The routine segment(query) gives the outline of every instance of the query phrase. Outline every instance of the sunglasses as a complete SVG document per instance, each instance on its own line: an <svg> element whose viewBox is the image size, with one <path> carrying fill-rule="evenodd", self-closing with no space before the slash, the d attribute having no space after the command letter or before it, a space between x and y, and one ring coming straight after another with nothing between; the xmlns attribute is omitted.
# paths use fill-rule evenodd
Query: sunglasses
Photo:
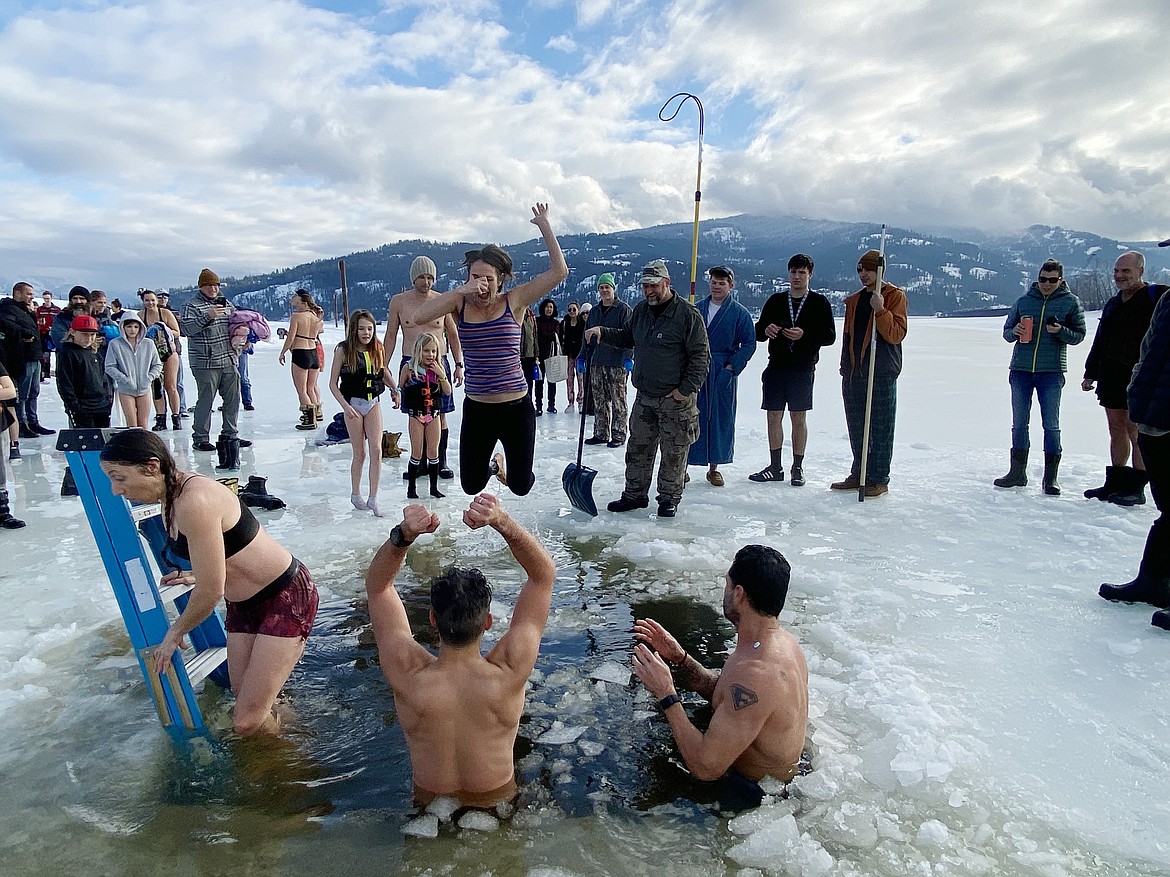
<svg viewBox="0 0 1170 877"><path fill-rule="evenodd" d="M1038 276L1038 282L1043 283L1058 283L1062 278L1058 276L1054 277L1050 276Z"/></svg>

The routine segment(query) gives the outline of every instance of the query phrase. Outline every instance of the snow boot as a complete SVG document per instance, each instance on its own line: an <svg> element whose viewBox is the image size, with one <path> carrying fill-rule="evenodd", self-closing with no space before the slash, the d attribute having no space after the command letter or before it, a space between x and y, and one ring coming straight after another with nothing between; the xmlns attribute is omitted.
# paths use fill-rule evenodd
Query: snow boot
<svg viewBox="0 0 1170 877"><path fill-rule="evenodd" d="M287 506L283 501L269 493L266 488L266 478L254 475L249 477L248 481L244 488L240 490L239 495L245 504L251 507L256 507L268 510L276 510Z"/></svg>
<svg viewBox="0 0 1170 877"><path fill-rule="evenodd" d="M421 461L411 460L408 464L408 488L407 497L413 499L419 499L417 491L416 483L422 468Z"/></svg>
<svg viewBox="0 0 1170 877"><path fill-rule="evenodd" d="M1004 476L993 481L994 485L1002 488L1027 486L1027 478L1026 469L1030 450L1013 448L1010 453L1011 459L1009 472Z"/></svg>
<svg viewBox="0 0 1170 877"><path fill-rule="evenodd" d="M152 427L152 431L158 432L159 431L165 431L167 428L167 424L166 413L156 415L154 427Z"/></svg>
<svg viewBox="0 0 1170 877"><path fill-rule="evenodd" d="M1042 486L1043 492L1047 495L1057 496L1061 495L1061 489L1057 480L1061 454L1045 453L1044 471L1042 481Z"/></svg>
<svg viewBox="0 0 1170 877"><path fill-rule="evenodd" d="M10 509L8 491L5 489L0 489L0 528L7 529L18 529L26 526L25 522L12 516Z"/></svg>
<svg viewBox="0 0 1170 877"><path fill-rule="evenodd" d="M1105 483L1100 487L1091 489L1084 491L1085 498L1097 499L1103 501L1107 500L1110 495L1115 492L1118 486L1118 477L1125 467L1107 466L1105 473Z"/></svg>
<svg viewBox="0 0 1170 877"><path fill-rule="evenodd" d="M1104 583L1099 587L1099 596L1110 601L1133 603L1142 602L1164 609L1170 606L1170 581L1165 577L1153 576L1140 571L1135 579L1123 585Z"/></svg>
<svg viewBox="0 0 1170 877"><path fill-rule="evenodd" d="M447 453L449 434L449 428L442 428L439 446L439 474L442 479L454 479L454 472L449 468L447 460Z"/></svg>
<svg viewBox="0 0 1170 877"><path fill-rule="evenodd" d="M320 403L315 403L312 407L314 412L314 416L315 422L319 424L319 423L323 422L323 416L322 407Z"/></svg>
<svg viewBox="0 0 1170 877"><path fill-rule="evenodd" d="M181 430L182 427L181 422L181 416L178 414L172 414L171 423L172 421L172 429L176 431Z"/></svg>
<svg viewBox="0 0 1170 877"><path fill-rule="evenodd" d="M303 431L316 429L316 422L315 409L310 405L306 406L301 406L301 420L295 425L295 429Z"/></svg>
<svg viewBox="0 0 1170 877"><path fill-rule="evenodd" d="M1149 480L1148 474L1143 470L1130 467L1118 467L1122 470L1119 474L1114 486L1113 492L1106 497L1108 502L1127 507L1146 503L1145 486Z"/></svg>
<svg viewBox="0 0 1170 877"><path fill-rule="evenodd" d="M428 463L428 471L430 483L430 496L437 498L444 498L445 494L441 493L438 488L438 482L440 474L438 460Z"/></svg>

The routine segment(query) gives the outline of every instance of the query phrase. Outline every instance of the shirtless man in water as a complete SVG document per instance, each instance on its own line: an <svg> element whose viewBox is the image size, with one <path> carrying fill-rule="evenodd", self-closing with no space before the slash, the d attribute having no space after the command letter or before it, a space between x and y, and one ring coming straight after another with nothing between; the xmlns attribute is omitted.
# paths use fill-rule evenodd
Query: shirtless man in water
<svg viewBox="0 0 1170 877"><path fill-rule="evenodd" d="M417 256L409 267L412 287L393 296L390 300L383 343L387 364L391 365L391 372L396 376L413 353L416 340L421 333L428 332L441 340L444 368L447 375L452 375L453 385L457 387L463 384L463 355L453 314L423 323L415 323L415 314L425 303L439 297L440 293L433 291L437 268L429 257ZM440 417L439 455L440 476L445 479L453 478L454 474L447 464L447 450L449 434L446 415L454 410L454 395L443 395ZM392 364L400 328L403 337L402 359L396 367ZM446 354L448 348L454 359L454 372Z"/></svg>
<svg viewBox="0 0 1170 877"><path fill-rule="evenodd" d="M764 793L757 782L766 775L787 782L795 775L805 741L808 710L808 672L802 649L794 637L780 626L778 616L785 603L791 568L781 553L759 544L740 548L726 576L722 611L737 630L737 645L721 672L704 669L658 622L648 618L635 622L634 672L663 709L686 766L697 779L709 781L725 778L737 800L751 806L758 804ZM676 694L672 668L681 685L710 700L714 713L704 734L689 719Z"/></svg>
<svg viewBox="0 0 1170 877"><path fill-rule="evenodd" d="M440 518L419 504L405 507L402 520L376 554L366 577L369 610L383 672L393 691L396 711L411 757L416 802L424 806L440 795L456 798L463 806L487 809L513 799L518 792L512 753L524 704L525 685L537 659L542 633L549 613L556 565L537 539L510 517L495 496L484 493L474 498L462 519L470 529L492 528L500 534L528 577L517 598L509 628L486 656L481 654L482 634L492 626L491 587L478 569L449 567L432 582L430 620L439 633L438 657L415 641L395 582L410 544L421 534L436 531Z"/></svg>

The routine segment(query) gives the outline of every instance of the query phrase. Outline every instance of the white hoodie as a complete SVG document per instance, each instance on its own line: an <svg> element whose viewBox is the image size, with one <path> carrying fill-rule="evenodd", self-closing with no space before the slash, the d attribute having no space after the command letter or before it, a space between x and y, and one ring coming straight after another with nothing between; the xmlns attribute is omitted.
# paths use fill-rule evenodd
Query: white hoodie
<svg viewBox="0 0 1170 877"><path fill-rule="evenodd" d="M155 344L145 337L146 327L139 317L131 313L126 313L119 325L122 330L130 322L137 323L140 331L133 345L122 334L108 342L105 360L105 370L114 383L116 392L130 396L140 396L150 392L152 381L161 375L163 368Z"/></svg>

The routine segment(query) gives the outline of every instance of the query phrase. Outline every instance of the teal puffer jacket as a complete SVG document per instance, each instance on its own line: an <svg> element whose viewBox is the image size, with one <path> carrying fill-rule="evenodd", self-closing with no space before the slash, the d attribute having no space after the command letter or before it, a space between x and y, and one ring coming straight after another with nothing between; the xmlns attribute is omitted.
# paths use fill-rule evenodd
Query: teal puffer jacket
<svg viewBox="0 0 1170 877"><path fill-rule="evenodd" d="M1087 334L1083 305L1062 279L1057 289L1045 297L1034 282L1028 292L1015 302L1004 324L1003 335L1006 341L1014 344L1010 369L1034 373L1067 371L1067 346L1081 343ZM1022 318L1028 316L1033 318L1033 337L1029 343L1019 342L1013 331ZM1059 333L1049 333L1044 326L1054 317L1061 325Z"/></svg>

